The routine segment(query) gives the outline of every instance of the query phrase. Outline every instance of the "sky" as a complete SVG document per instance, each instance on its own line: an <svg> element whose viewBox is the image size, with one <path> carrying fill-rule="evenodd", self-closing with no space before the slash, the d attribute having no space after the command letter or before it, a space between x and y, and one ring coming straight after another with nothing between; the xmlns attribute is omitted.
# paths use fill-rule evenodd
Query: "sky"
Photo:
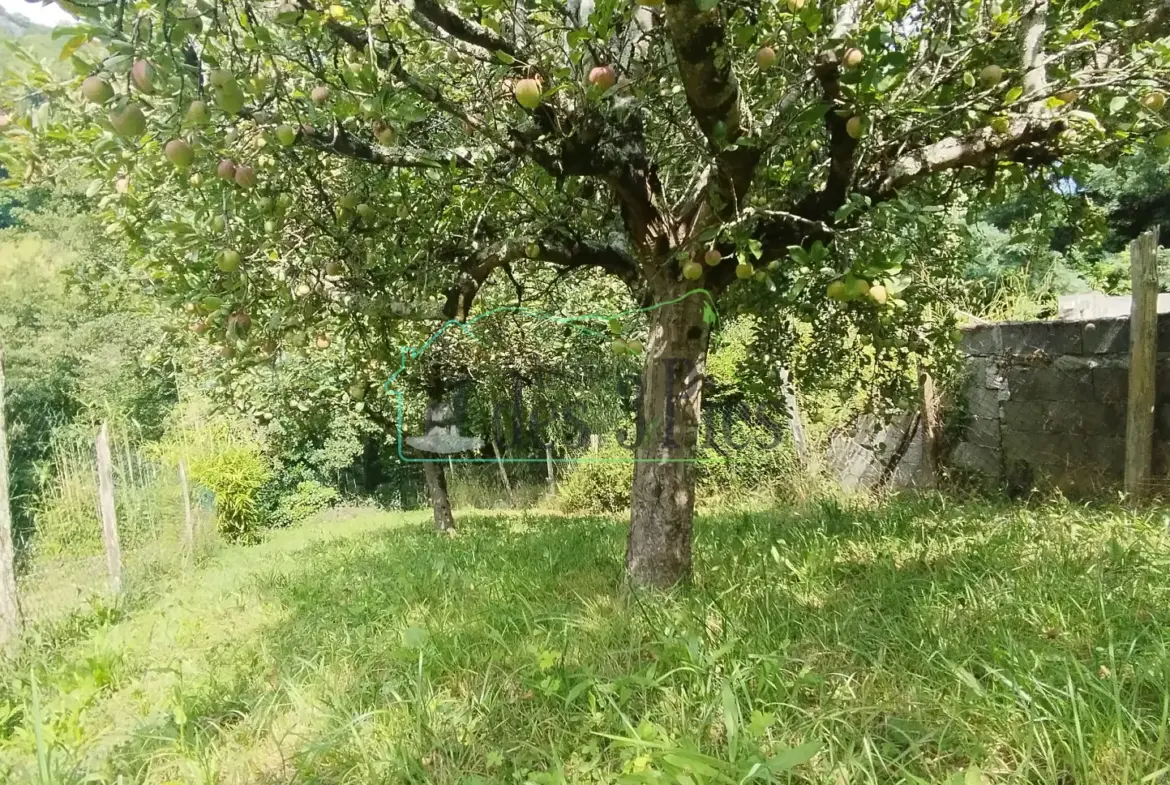
<svg viewBox="0 0 1170 785"><path fill-rule="evenodd" d="M54 26L70 22L74 19L55 4L43 5L39 3L30 3L25 0L0 0L0 7L10 13L22 15L35 23L47 26Z"/></svg>

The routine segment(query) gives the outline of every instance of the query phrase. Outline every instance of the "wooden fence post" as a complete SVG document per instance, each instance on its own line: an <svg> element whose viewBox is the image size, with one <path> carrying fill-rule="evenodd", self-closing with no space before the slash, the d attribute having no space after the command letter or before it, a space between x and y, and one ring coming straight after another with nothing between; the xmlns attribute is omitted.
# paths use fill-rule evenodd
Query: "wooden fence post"
<svg viewBox="0 0 1170 785"><path fill-rule="evenodd" d="M808 469L809 461L807 441L797 395L792 381L790 372L787 368L781 367L778 372L780 381L781 391L784 398L788 417L788 423L797 457L802 469Z"/></svg>
<svg viewBox="0 0 1170 785"><path fill-rule="evenodd" d="M935 381L929 371L920 372L922 416L921 420L923 459L931 487L936 487L939 481L942 440L942 405Z"/></svg>
<svg viewBox="0 0 1170 785"><path fill-rule="evenodd" d="M1156 260L1158 245L1158 231L1156 227L1130 243L1132 285L1125 467L1125 490L1132 499L1140 499L1149 489L1152 467L1156 364L1157 352L1157 307L1158 285Z"/></svg>
<svg viewBox="0 0 1170 785"><path fill-rule="evenodd" d="M107 423L103 421L96 440L96 451L99 488L99 498L102 521L102 537L107 559L111 591L115 594L119 594L122 588L121 557L117 529L113 476L108 437Z"/></svg>
<svg viewBox="0 0 1170 785"><path fill-rule="evenodd" d="M6 429L4 411L4 379L3 352L0 348L0 648L14 640L19 635L21 624L20 609L15 576L15 553L9 497Z"/></svg>
<svg viewBox="0 0 1170 785"><path fill-rule="evenodd" d="M191 506L185 459L180 458L178 468L185 518L183 542L185 562L190 566L194 563L195 529L194 518Z"/></svg>

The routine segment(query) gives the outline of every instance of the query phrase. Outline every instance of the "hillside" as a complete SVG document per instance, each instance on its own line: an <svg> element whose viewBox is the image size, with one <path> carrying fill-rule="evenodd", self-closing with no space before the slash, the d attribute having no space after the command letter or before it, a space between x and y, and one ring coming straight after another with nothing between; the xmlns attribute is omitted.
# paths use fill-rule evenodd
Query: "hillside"
<svg viewBox="0 0 1170 785"><path fill-rule="evenodd" d="M61 48L62 40L52 40L52 28L32 23L26 17L0 9L0 47L10 42L18 42L32 52L34 56L42 59L55 60ZM8 61L9 57L0 57L0 61Z"/></svg>

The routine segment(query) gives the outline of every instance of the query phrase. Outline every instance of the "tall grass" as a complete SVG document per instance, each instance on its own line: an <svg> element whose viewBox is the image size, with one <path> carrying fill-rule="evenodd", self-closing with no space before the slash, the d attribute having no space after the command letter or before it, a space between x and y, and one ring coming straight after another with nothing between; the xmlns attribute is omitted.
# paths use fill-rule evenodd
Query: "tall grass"
<svg viewBox="0 0 1170 785"><path fill-rule="evenodd" d="M36 532L33 549L38 558L96 555L102 551L100 518L98 508L98 487L93 434L84 428L65 428L55 433L51 453L53 457L52 478L35 514ZM176 515L182 515L180 490L177 475L150 458L122 432L114 430L111 439L111 458L116 491L115 498L120 542L126 549L134 549L153 541L172 530Z"/></svg>
<svg viewBox="0 0 1170 785"><path fill-rule="evenodd" d="M35 511L35 532L30 542L24 543L24 566L19 577L24 615L34 621L68 618L77 613L105 607L112 601L106 597L108 578L101 533L96 462L92 429L80 424L56 430L51 447L52 465L47 469L39 504ZM148 593L161 577L181 573L188 557L182 538L185 516L176 466L160 459L155 445L142 445L130 427L111 429L111 452L118 537L122 554L124 577L130 596ZM198 557L205 557L217 545L209 496L194 484L189 488L198 528Z"/></svg>
<svg viewBox="0 0 1170 785"><path fill-rule="evenodd" d="M927 500L869 506L827 501L784 510L713 514L697 521L695 585L669 595L628 593L621 587L624 526L610 518L466 513L454 538L430 532L425 513L366 516L280 532L260 546L224 550L195 576L148 604L31 645L0 677L0 780L37 783L38 748L49 758L50 782L217 783L739 783L1153 783L1170 773L1170 542L1162 516L1063 504L1017 508ZM32 711L31 676L39 682L39 724Z"/></svg>

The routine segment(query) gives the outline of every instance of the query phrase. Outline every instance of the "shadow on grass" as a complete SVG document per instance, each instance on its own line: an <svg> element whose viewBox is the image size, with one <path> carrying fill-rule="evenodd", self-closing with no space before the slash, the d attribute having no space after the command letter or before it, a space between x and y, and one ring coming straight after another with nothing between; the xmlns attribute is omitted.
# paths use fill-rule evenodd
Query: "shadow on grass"
<svg viewBox="0 0 1170 785"><path fill-rule="evenodd" d="M973 762L1018 782L1131 782L1156 770L1168 746L1166 706L1170 676L1170 549L1159 525L1109 510L948 505L930 500L897 502L875 510L822 503L801 510L702 517L696 524L696 584L672 595L629 595L621 587L625 525L612 519L519 515L464 516L454 538L417 526L309 546L295 569L258 575L259 600L279 607L281 620L262 637L278 693L314 714L295 746L293 782L592 782L677 765L678 750L692 750L738 766L814 739L825 744L819 756L793 776L800 782L879 780L941 781Z"/></svg>

